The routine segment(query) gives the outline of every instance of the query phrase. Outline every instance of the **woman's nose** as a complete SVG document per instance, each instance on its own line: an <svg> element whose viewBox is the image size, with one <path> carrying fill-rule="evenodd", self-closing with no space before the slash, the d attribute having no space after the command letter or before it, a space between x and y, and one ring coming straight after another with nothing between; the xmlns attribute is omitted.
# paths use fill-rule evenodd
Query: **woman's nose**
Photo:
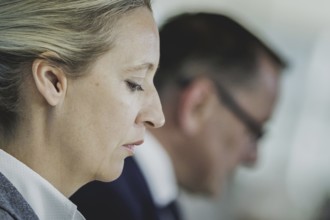
<svg viewBox="0 0 330 220"><path fill-rule="evenodd" d="M159 96L156 90L155 89L151 96L145 103L141 110L140 114L138 115L137 122L139 124L143 123L146 127L153 128L158 128L163 126L165 122L165 118L163 113L162 106L160 101Z"/></svg>

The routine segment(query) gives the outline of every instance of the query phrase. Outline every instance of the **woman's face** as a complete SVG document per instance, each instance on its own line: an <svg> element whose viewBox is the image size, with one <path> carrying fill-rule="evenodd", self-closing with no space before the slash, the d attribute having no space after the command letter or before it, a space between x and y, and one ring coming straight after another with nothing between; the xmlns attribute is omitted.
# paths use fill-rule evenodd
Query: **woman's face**
<svg viewBox="0 0 330 220"><path fill-rule="evenodd" d="M153 83L153 77L158 66L159 54L159 39L157 27L150 11L145 8L138 8L119 19L116 29L115 42L114 47L95 62L86 76L68 81L67 97L64 102L63 122L61 141L68 159L66 164L74 175L79 175L87 181L95 179L99 180L110 181L115 179L121 174L125 157L133 155L134 147L144 141L145 126L160 127L165 123L159 98Z"/></svg>

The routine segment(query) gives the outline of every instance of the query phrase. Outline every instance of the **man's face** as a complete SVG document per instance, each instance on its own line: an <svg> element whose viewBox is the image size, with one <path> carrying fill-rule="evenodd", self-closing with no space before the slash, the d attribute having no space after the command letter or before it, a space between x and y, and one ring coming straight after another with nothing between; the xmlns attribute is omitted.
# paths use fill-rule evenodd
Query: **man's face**
<svg viewBox="0 0 330 220"><path fill-rule="evenodd" d="M254 132L227 106L219 100L219 95L215 94L215 102L210 119L200 134L190 142L191 148L189 157L191 170L190 182L182 183L188 189L196 192L200 192L212 195L219 194L223 185L233 172L240 164L249 165L253 165L257 159L257 139ZM279 84L279 71L267 58L262 58L260 62L260 73L257 77L252 89L232 89L230 92L239 107L244 111L261 126L270 118L277 96Z"/></svg>

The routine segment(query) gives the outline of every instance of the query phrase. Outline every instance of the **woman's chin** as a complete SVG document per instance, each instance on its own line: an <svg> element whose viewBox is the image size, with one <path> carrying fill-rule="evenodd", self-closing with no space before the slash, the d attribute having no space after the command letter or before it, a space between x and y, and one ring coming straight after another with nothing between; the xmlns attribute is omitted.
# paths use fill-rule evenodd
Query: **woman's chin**
<svg viewBox="0 0 330 220"><path fill-rule="evenodd" d="M102 175L101 175L96 179L99 181L106 182L110 182L115 180L119 178L123 171L124 164L124 160L123 160L117 164L116 165L115 167L112 167L106 171L104 171Z"/></svg>

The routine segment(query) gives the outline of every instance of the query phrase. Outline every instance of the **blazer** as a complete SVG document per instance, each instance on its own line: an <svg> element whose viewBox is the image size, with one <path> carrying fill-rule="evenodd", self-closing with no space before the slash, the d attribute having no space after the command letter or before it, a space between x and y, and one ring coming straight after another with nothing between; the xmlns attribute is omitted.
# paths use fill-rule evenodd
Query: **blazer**
<svg viewBox="0 0 330 220"><path fill-rule="evenodd" d="M23 197L6 177L1 173L0 174L0 219L3 220L38 220L37 216L30 206L25 200Z"/></svg>
<svg viewBox="0 0 330 220"><path fill-rule="evenodd" d="M125 161L125 166L122 175L116 180L110 183L105 183L97 181L92 182L79 189L70 199L78 206L78 210L84 215L87 220L159 220L158 213L147 184L141 171L137 164L133 158L127 158Z"/></svg>

